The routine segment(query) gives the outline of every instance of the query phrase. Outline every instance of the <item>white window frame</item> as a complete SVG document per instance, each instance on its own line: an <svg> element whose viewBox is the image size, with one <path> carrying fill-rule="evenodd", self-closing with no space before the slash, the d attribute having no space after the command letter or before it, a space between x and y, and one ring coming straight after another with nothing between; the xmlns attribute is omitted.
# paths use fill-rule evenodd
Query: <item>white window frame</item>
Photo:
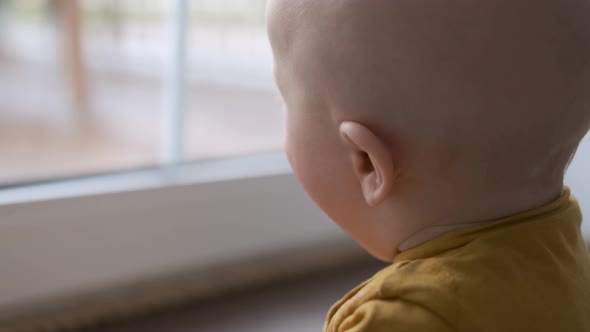
<svg viewBox="0 0 590 332"><path fill-rule="evenodd" d="M334 260L357 259L361 252L307 197L289 170L288 163L281 153L179 166L161 170L151 170L8 189L0 193L0 310L49 301L53 298L65 298L93 290L110 289L133 282L184 271L245 261L287 251L308 250L314 247L321 248L326 260L306 258L312 265L334 264ZM231 282L239 282L240 275L235 275ZM334 244L333 248L326 248L326 243ZM302 268L301 263L290 268Z"/></svg>

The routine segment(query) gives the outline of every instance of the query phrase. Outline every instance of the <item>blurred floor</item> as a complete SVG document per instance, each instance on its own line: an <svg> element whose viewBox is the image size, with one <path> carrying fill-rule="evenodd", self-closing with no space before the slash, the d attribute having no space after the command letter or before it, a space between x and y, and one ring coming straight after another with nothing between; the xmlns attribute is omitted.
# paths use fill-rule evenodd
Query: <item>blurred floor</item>
<svg viewBox="0 0 590 332"><path fill-rule="evenodd" d="M230 294L211 300L193 304L186 307L125 322L86 330L84 332L198 332L320 332L326 314L331 305L351 289L385 266L375 260L362 263L321 273L313 274L303 278L284 282Z"/></svg>

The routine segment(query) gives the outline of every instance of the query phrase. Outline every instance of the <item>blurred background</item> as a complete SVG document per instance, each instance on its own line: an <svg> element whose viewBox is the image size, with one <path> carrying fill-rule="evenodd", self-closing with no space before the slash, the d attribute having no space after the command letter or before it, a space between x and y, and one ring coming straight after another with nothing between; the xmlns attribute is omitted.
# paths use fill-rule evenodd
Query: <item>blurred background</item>
<svg viewBox="0 0 590 332"><path fill-rule="evenodd" d="M0 183L4 185L46 179L77 176L153 166L159 163L165 135L175 135L161 128L166 115L165 79L174 45L170 29L169 0L1 0L0 5L0 155ZM186 79L186 96L183 129L182 160L189 161L229 157L279 150L282 146L282 127L280 100L273 84L271 51L266 38L264 23L265 0L190 0L188 7L186 33L186 66L182 68Z"/></svg>
<svg viewBox="0 0 590 332"><path fill-rule="evenodd" d="M169 150L179 149L173 162L191 162L281 151L283 143L281 101L272 78L272 56L264 27L265 0L188 0L183 23L171 11L171 0L0 0L0 162L0 186L12 186L24 183L153 167L165 162ZM590 168L590 144L586 138L572 166L575 187L585 169ZM183 31L182 40L175 44L178 23ZM182 62L175 78L170 64ZM170 125L170 119L176 119L176 124Z"/></svg>

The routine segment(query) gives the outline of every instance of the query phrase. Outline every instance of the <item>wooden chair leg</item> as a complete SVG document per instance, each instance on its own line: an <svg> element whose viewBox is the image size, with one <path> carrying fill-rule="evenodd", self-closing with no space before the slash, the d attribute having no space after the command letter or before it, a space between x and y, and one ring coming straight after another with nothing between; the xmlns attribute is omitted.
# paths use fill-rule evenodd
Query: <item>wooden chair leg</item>
<svg viewBox="0 0 590 332"><path fill-rule="evenodd" d="M81 34L81 25L79 0L57 0L59 3L60 14L62 22L62 31L64 52L65 66L69 80L71 95L76 114L79 119L83 119L88 117L87 111L88 101L87 80L82 51Z"/></svg>

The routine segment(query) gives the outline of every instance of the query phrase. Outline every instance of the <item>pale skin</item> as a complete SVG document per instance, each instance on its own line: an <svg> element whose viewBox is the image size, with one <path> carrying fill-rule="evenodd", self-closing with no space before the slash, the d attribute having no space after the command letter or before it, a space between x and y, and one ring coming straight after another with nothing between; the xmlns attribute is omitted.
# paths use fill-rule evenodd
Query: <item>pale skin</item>
<svg viewBox="0 0 590 332"><path fill-rule="evenodd" d="M268 9L268 30L275 57L276 80L286 103L287 154L295 173L311 197L330 217L375 257L389 262L400 252L458 228L476 225L541 206L557 198L563 189L563 176L569 162L590 125L590 7L584 0L489 0L485 1L385 0L271 0Z"/></svg>

